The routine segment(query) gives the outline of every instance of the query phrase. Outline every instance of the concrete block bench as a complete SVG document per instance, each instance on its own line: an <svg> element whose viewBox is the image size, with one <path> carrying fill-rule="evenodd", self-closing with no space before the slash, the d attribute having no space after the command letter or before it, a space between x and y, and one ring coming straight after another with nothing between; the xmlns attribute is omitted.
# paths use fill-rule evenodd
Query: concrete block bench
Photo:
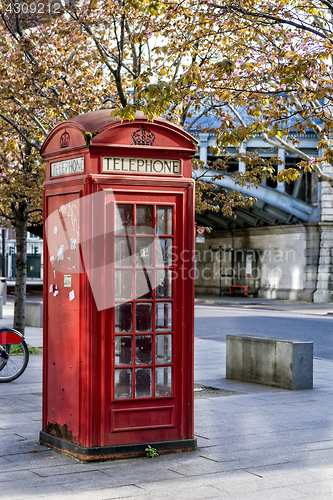
<svg viewBox="0 0 333 500"><path fill-rule="evenodd" d="M279 387L292 390L309 389L313 389L313 342L307 342L263 337L227 335L226 340L226 378L243 381Z"/></svg>
<svg viewBox="0 0 333 500"><path fill-rule="evenodd" d="M26 302L25 313L25 326L38 327L42 327L43 325L43 303L41 302Z"/></svg>
<svg viewBox="0 0 333 500"><path fill-rule="evenodd" d="M1 277L0 280L0 296L2 296L3 300L3 305L5 305L7 301L7 283L6 279Z"/></svg>

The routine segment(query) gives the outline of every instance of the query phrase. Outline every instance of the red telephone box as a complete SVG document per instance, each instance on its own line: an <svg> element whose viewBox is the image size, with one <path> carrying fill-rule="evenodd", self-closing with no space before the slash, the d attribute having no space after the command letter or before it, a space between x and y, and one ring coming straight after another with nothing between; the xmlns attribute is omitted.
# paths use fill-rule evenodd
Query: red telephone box
<svg viewBox="0 0 333 500"><path fill-rule="evenodd" d="M148 444L162 452L192 450L196 448L193 430L193 409L194 211L194 183L192 179L191 159L196 151L195 140L183 130L163 119L151 121L139 113L134 121L122 121L111 118L111 110L100 110L76 117L56 126L46 140L41 152L47 163L47 177L44 186L44 321L43 428L40 434L41 442L85 460L94 460L143 455Z"/></svg>

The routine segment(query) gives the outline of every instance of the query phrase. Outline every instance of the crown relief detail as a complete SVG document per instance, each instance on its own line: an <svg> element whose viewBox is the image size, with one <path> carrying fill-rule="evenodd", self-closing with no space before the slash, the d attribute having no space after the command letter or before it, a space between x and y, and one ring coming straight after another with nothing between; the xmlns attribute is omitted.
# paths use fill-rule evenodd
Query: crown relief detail
<svg viewBox="0 0 333 500"><path fill-rule="evenodd" d="M152 146L155 140L155 137L153 133L149 130L143 126L139 129L138 129L132 133L131 137L134 145L141 145Z"/></svg>
<svg viewBox="0 0 333 500"><path fill-rule="evenodd" d="M60 140L60 147L63 148L69 147L70 141L70 136L68 132L66 131L61 135Z"/></svg>

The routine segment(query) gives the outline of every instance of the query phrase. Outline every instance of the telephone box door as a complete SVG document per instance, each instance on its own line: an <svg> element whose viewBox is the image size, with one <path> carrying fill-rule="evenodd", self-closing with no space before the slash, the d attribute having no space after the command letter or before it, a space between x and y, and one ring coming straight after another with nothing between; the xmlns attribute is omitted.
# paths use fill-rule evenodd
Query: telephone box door
<svg viewBox="0 0 333 500"><path fill-rule="evenodd" d="M108 205L106 226L116 228L107 239L105 259L115 262L110 277L114 286L114 307L105 312L106 349L113 361L105 367L112 370L104 379L111 380L109 395L111 406L109 436L110 444L142 442L161 439L161 429L163 429L163 440L173 440L187 437L186 418L182 418L182 403L186 398L184 393L186 381L182 379L182 352L186 339L182 337L184 319L181 296L183 292L181 254L184 243L183 228L183 195L142 195L114 193L115 202Z"/></svg>

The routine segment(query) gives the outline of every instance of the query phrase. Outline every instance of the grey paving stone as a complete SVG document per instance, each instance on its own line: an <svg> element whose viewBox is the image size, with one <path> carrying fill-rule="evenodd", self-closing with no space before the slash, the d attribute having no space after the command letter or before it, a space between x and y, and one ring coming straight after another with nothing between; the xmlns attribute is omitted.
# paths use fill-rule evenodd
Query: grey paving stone
<svg viewBox="0 0 333 500"><path fill-rule="evenodd" d="M317 498L317 496L322 495L332 499L333 495L333 479L329 480L323 481L318 481L310 483L295 485L294 488L298 491L310 496L313 498Z"/></svg>
<svg viewBox="0 0 333 500"><path fill-rule="evenodd" d="M127 469L125 473L126 482L124 483L124 474L122 470L119 475L119 471L106 469L102 471L111 477L117 484L135 484L139 485L146 482L151 481L162 481L172 479L177 481L179 478L179 472L165 467L160 467L152 469L148 464L140 468L136 467L129 470Z"/></svg>
<svg viewBox="0 0 333 500"><path fill-rule="evenodd" d="M29 453L29 455L22 453L17 455L13 455L7 456L7 464L0 470L18 470L24 466L28 466L29 470L33 470L37 468L49 467L50 468L57 466L73 465L74 459L51 450L45 450L38 453Z"/></svg>
<svg viewBox="0 0 333 500"><path fill-rule="evenodd" d="M175 484L171 484L166 487L163 483L156 485L147 484L140 485L146 490L148 495L141 497L143 498L160 499L158 498L171 499L181 499L198 500L210 498L230 498L230 495L211 485L196 485L195 488L190 484L183 484L179 485Z"/></svg>
<svg viewBox="0 0 333 500"><path fill-rule="evenodd" d="M212 474L211 476L195 477L179 477L178 481L167 480L162 482L151 482L141 483L140 487L149 493L149 498L190 498L198 492L198 498L200 498L200 494L203 495L205 490L209 489L211 495L222 495L224 492L227 497L231 496L221 488L215 485L215 479L222 476L219 474ZM236 478L235 474L231 473L230 476Z"/></svg>
<svg viewBox="0 0 333 500"><path fill-rule="evenodd" d="M294 484L319 480L322 478L327 479L326 473L321 474L318 470L317 473L310 473L308 464L304 461L299 461L297 462L290 462L278 464L273 464L265 466L253 467L246 469L251 473L264 478L273 478L277 481L281 481L281 478L284 482L289 476L293 482L295 479L295 483L288 483L290 484Z"/></svg>
<svg viewBox="0 0 333 500"><path fill-rule="evenodd" d="M41 461L37 464L33 463L29 468L37 475L43 477L53 477L59 475L64 475L80 473L90 471L99 471L100 467L98 463L77 463L73 464L68 460L67 464L59 463L61 464L51 462L46 467L46 459L42 462L44 462L44 467Z"/></svg>
<svg viewBox="0 0 333 500"><path fill-rule="evenodd" d="M123 486L111 488L96 489L92 490L82 491L76 492L68 490L66 487L62 487L64 491L61 494L61 500L76 500L74 499L83 500L105 500L121 498L133 498L138 499L142 494L142 489L137 486L133 485ZM50 496L39 497L39 500L50 500Z"/></svg>
<svg viewBox="0 0 333 500"><path fill-rule="evenodd" d="M80 493L82 491L87 491L100 490L106 488L106 489L134 484L132 479L128 478L126 474L121 475L113 476L94 471L95 472L62 476L57 476L58 482L60 484L67 487L67 489L76 493ZM71 477L75 477L75 482L71 481ZM77 475L78 476L82 476L82 478L78 479ZM53 480L56 478L47 478Z"/></svg>
<svg viewBox="0 0 333 500"><path fill-rule="evenodd" d="M40 485L28 485L25 483L20 482L13 484L11 483L9 488L2 488L1 493L1 498L4 500L32 500L36 498L51 499L56 499L61 498L62 500L66 500L66 495L68 494L68 490L60 485L46 485L48 484Z"/></svg>
<svg viewBox="0 0 333 500"><path fill-rule="evenodd" d="M286 487L280 488L275 488L268 491L266 490L250 492L243 494L236 493L235 494L230 494L230 498L236 500L282 500L301 499L304 495L300 492L299 492L292 488Z"/></svg>
<svg viewBox="0 0 333 500"><path fill-rule="evenodd" d="M23 454L29 454L33 450L37 450L41 452L45 450L44 446L39 445L37 441L23 440L21 441L15 441L11 443L7 441L3 444L1 444L1 452L2 456L7 458L10 461L15 461L15 456Z"/></svg>
<svg viewBox="0 0 333 500"><path fill-rule="evenodd" d="M187 476L202 476L208 474L244 469L248 468L250 465L249 461L245 459L243 460L236 460L232 461L218 462L202 457L201 457L194 462L190 464L189 463L185 464L183 463L170 465L170 470L174 471L180 474Z"/></svg>
<svg viewBox="0 0 333 500"><path fill-rule="evenodd" d="M0 489L4 489L4 484L2 483L21 481L28 481L34 478L34 473L28 470L20 470L18 471L17 471L0 472ZM1 484L3 484L2 488Z"/></svg>

